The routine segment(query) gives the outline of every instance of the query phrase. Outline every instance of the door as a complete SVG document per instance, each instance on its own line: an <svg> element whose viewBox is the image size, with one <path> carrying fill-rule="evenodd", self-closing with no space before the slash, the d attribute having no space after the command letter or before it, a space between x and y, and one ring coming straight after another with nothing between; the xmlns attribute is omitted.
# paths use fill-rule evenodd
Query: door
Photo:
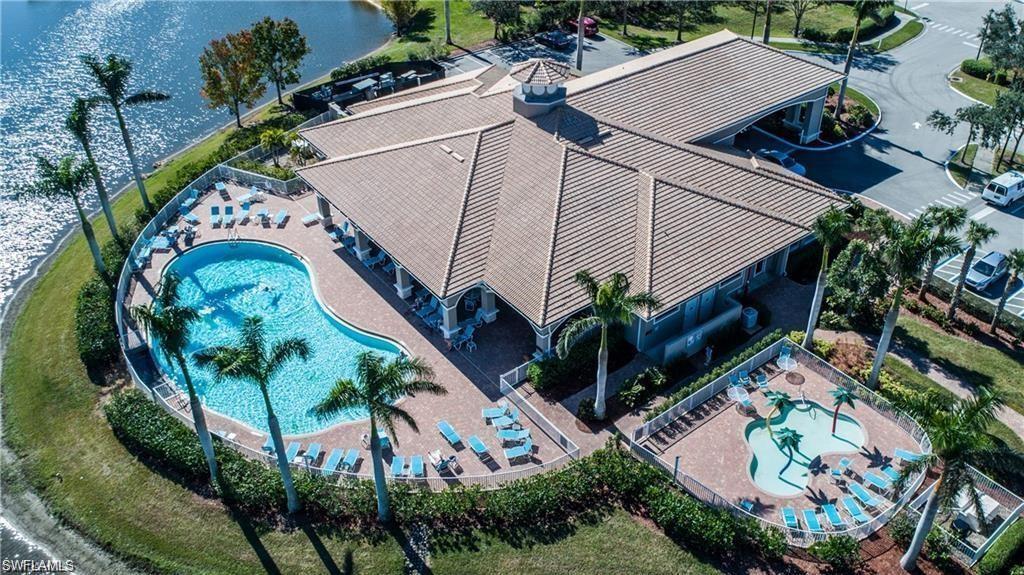
<svg viewBox="0 0 1024 575"><path fill-rule="evenodd" d="M711 318L714 306L716 291L715 289L709 289L702 293L700 299L699 321L704 322Z"/></svg>
<svg viewBox="0 0 1024 575"><path fill-rule="evenodd" d="M684 331L688 330L697 324L698 318L698 306L699 302L698 298L692 298L686 302L684 308L684 322L683 329Z"/></svg>

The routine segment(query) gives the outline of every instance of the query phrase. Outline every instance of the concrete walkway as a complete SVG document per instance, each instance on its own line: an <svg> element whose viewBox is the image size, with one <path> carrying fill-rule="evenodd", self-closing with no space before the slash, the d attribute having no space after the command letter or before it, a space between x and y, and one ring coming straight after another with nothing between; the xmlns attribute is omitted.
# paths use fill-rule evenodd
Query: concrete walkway
<svg viewBox="0 0 1024 575"><path fill-rule="evenodd" d="M975 388L964 381L957 378L936 364L929 358L905 346L894 343L890 348L889 354L954 394L961 398L973 397L975 393ZM836 343L845 343L858 344L874 349L877 343L877 338L850 331L840 332L819 329L815 331L816 338ZM1015 432L1019 437L1024 438L1024 415L1008 407L1004 407L997 414L997 419Z"/></svg>

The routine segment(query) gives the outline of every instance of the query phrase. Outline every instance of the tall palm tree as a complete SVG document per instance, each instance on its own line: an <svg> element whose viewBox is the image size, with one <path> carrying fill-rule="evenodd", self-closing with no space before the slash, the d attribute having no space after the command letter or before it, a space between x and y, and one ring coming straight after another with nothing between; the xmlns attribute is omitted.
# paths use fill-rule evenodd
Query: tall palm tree
<svg viewBox="0 0 1024 575"><path fill-rule="evenodd" d="M79 98L75 99L69 112L65 119L65 127L72 134L82 147L88 162L91 166L91 173L105 218L113 238L120 244L122 240L118 232L117 225L111 209L109 198L106 188L93 155L91 146L89 124L93 110L98 103L95 99Z"/></svg>
<svg viewBox="0 0 1024 575"><path fill-rule="evenodd" d="M780 449L787 450L788 458L786 465L779 471L780 477L784 471L792 464L796 451L798 451L802 440L802 435L793 429L788 427L781 429L775 437L775 440Z"/></svg>
<svg viewBox="0 0 1024 575"><path fill-rule="evenodd" d="M577 19L577 39L576 62L576 69L582 71L585 32L584 19L584 0L579 0L579 9Z"/></svg>
<svg viewBox="0 0 1024 575"><path fill-rule="evenodd" d="M451 21L450 0L444 0L443 5L444 10L445 32L445 43L449 45L453 44L451 32Z"/></svg>
<svg viewBox="0 0 1024 575"><path fill-rule="evenodd" d="M851 229L851 221L849 215L844 211L838 209L834 206L830 206L828 210L817 218L812 225L812 229L823 249L819 272L805 335L802 346L809 349L813 342L813 336L818 320L826 286L829 267L829 258L830 250L837 245Z"/></svg>
<svg viewBox="0 0 1024 575"><path fill-rule="evenodd" d="M933 206L924 212L921 217L927 220L934 228L934 240L927 266L926 273L921 285L918 295L923 301L927 296L927 288L930 284L940 259L954 255L959 251L959 240L951 234L958 232L967 221L967 209L961 206L952 207L940 206ZM940 241L939 236L944 236Z"/></svg>
<svg viewBox="0 0 1024 575"><path fill-rule="evenodd" d="M299 510L300 502L294 486L279 424L269 396L269 385L275 374L290 360L297 357L305 361L311 352L306 340L299 338L287 338L268 345L266 341L265 328L261 317L253 316L245 319L240 329L238 343L234 346L217 346L206 349L196 354L195 358L198 365L203 366L213 365L217 379L230 378L246 381L256 386L262 395L267 413L267 420L286 494L289 514Z"/></svg>
<svg viewBox="0 0 1024 575"><path fill-rule="evenodd" d="M833 397L833 403L834 409L831 434L835 435L837 427L838 417L842 406L846 405L853 409L855 408L855 400L857 397L853 390L839 386L829 391Z"/></svg>
<svg viewBox="0 0 1024 575"><path fill-rule="evenodd" d="M770 437L774 434L771 426L771 420L777 413L781 413L785 408L793 404L791 397L787 392L770 391L766 393L767 401L767 405L771 408L765 419L765 425Z"/></svg>
<svg viewBox="0 0 1024 575"><path fill-rule="evenodd" d="M1015 285L1017 281L1024 273L1024 249L1018 248L1014 248L1008 255L1008 267L1010 274L992 319L990 326L990 333L996 333L996 329L999 317L1003 310L1010 294L1011 290Z"/></svg>
<svg viewBox="0 0 1024 575"><path fill-rule="evenodd" d="M287 149L296 138L297 136L292 133L279 128L269 128L260 133L260 144L263 149L271 151L275 167L280 167L278 161L281 151Z"/></svg>
<svg viewBox="0 0 1024 575"><path fill-rule="evenodd" d="M218 484L217 463L211 436L208 429L203 408L189 372L185 355L185 351L190 339L192 326L201 317L195 309L180 302L178 295L180 278L173 272L164 278L161 289L154 301L147 305L135 306L131 308L131 316L144 327L151 337L155 337L168 362L176 363L181 373L188 393L193 420L208 466L212 485Z"/></svg>
<svg viewBox="0 0 1024 575"><path fill-rule="evenodd" d="M85 190L91 177L90 161L78 162L74 156L69 155L63 157L56 163L42 156L37 156L37 183L26 188L25 192L31 195L45 197L62 197L71 199L75 207L81 227L90 249L96 270L109 286L113 283L107 270L91 224L82 207L81 195Z"/></svg>
<svg viewBox="0 0 1024 575"><path fill-rule="evenodd" d="M134 178L144 206L147 211L152 211L152 207L146 191L141 172L123 114L123 108L167 100L171 96L157 91L145 90L126 96L132 64L129 60L115 54L109 54L103 61L92 55L86 54L79 57L104 94L96 98L97 101L110 104L114 110L132 169Z"/></svg>
<svg viewBox="0 0 1024 575"><path fill-rule="evenodd" d="M966 278L972 264L978 248L997 236L998 231L986 224L975 220L970 220L964 236L964 240L968 246L964 256L964 260L950 304L947 314L947 318L952 320L955 316L962 294Z"/></svg>
<svg viewBox="0 0 1024 575"><path fill-rule="evenodd" d="M918 218L908 225L896 220L887 214L881 214L875 220L875 225L881 233L877 239L882 244L881 257L892 284L892 300L886 313L883 328L876 351L872 369L867 382L868 388L875 388L896 326L906 285L919 273L929 253L932 239L929 227L922 219Z"/></svg>
<svg viewBox="0 0 1024 575"><path fill-rule="evenodd" d="M601 329L597 376L597 391L594 409L595 419L603 419L605 415L605 390L607 375L608 347L608 329L614 325L626 325L630 323L633 313L642 310L650 312L660 307L660 303L654 295L648 292L631 294L628 279L623 273L615 272L607 281L600 283L586 269L575 273L574 280L589 296L593 310L592 315L574 320L562 331L557 346L558 356L564 358L568 353L569 349L583 337L598 327Z"/></svg>
<svg viewBox="0 0 1024 575"><path fill-rule="evenodd" d="M369 412L370 436L370 446L378 508L378 517L384 524L391 520L390 504L385 479L378 428L382 426L397 447L398 443L395 431L395 420L402 420L415 432L419 432L416 421L408 412L393 404L402 396L412 396L420 392L443 396L447 391L440 385L432 381L433 371L421 358L402 356L390 361L372 351L363 351L357 357L356 380L342 378L336 382L324 399L311 410L319 419L326 420L349 409L364 409Z"/></svg>
<svg viewBox="0 0 1024 575"><path fill-rule="evenodd" d="M910 545L900 562L904 570L913 571L927 535L931 530L939 510L953 508L965 490L978 512L978 517L985 517L980 511L981 503L974 476L969 466L981 464L1019 477L1024 469L1024 456L1011 449L993 444L985 431L996 418L996 413L1003 403L1000 397L983 388L976 397L951 400L932 394L915 395L904 405L904 409L915 418L928 434L933 450L916 461L908 463L895 485L898 492L904 489L910 476L936 466L940 474L928 497Z"/></svg>
<svg viewBox="0 0 1024 575"><path fill-rule="evenodd" d="M856 50L859 33L864 19L869 16L875 15L884 6L893 4L893 0L856 0L852 3L855 19L855 23L849 44L843 72L844 76L841 82L833 118L839 120L843 109L848 80Z"/></svg>

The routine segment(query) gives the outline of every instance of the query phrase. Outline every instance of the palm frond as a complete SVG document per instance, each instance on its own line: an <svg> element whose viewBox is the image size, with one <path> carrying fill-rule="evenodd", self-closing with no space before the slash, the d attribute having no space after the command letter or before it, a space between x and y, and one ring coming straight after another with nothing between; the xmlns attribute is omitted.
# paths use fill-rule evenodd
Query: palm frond
<svg viewBox="0 0 1024 575"><path fill-rule="evenodd" d="M572 321L561 331L557 345L557 353L559 357L564 358L568 353L570 348L595 329L601 326L601 320L596 316L588 316L583 318L579 318Z"/></svg>
<svg viewBox="0 0 1024 575"><path fill-rule="evenodd" d="M271 350L268 358L266 367L268 374L273 374L279 369L288 361L296 357L300 358L304 361L307 360L311 352L308 342L302 338L288 338L274 343Z"/></svg>
<svg viewBox="0 0 1024 575"><path fill-rule="evenodd" d="M364 407L366 403L365 398L356 383L350 379L339 379L334 384L324 399L309 410L310 414L314 415L319 421L325 421L347 410Z"/></svg>
<svg viewBox="0 0 1024 575"><path fill-rule="evenodd" d="M156 91L142 91L125 98L123 104L126 106L133 106L169 100L171 95Z"/></svg>
<svg viewBox="0 0 1024 575"><path fill-rule="evenodd" d="M414 418L405 410L397 406L388 404L381 406L377 413L378 418L385 423L389 431L389 435L397 447L398 445L397 437L394 431L394 422L397 418L407 424L413 432L419 433L419 428Z"/></svg>
<svg viewBox="0 0 1024 575"><path fill-rule="evenodd" d="M574 282L584 290L592 301L596 298L599 285L598 281L594 278L588 270L583 269L576 272L573 277Z"/></svg>

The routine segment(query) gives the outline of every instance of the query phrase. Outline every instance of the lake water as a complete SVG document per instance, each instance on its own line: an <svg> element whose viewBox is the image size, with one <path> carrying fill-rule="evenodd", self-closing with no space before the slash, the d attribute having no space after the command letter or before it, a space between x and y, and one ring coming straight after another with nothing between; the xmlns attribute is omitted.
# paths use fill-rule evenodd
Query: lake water
<svg viewBox="0 0 1024 575"><path fill-rule="evenodd" d="M246 27L265 16L295 19L312 50L303 63L302 80L311 80L339 65L373 50L387 40L391 26L378 10L366 2L262 2L101 0L96 2L29 2L0 0L0 133L4 139L0 151L0 310L4 309L12 293L75 218L69 202L20 198L17 191L34 178L34 154L52 156L81 150L63 127L63 118L75 96L94 94L96 89L77 57L83 53L103 55L114 51L134 61L130 90L155 89L171 94L172 100L127 111L127 120L142 168L148 172L156 161L233 120L227 109L209 110L199 93L201 82L197 58L210 40ZM93 120L94 151L111 192L130 180L130 169L113 113L104 108ZM274 97L273 88L268 86L266 101Z"/></svg>

